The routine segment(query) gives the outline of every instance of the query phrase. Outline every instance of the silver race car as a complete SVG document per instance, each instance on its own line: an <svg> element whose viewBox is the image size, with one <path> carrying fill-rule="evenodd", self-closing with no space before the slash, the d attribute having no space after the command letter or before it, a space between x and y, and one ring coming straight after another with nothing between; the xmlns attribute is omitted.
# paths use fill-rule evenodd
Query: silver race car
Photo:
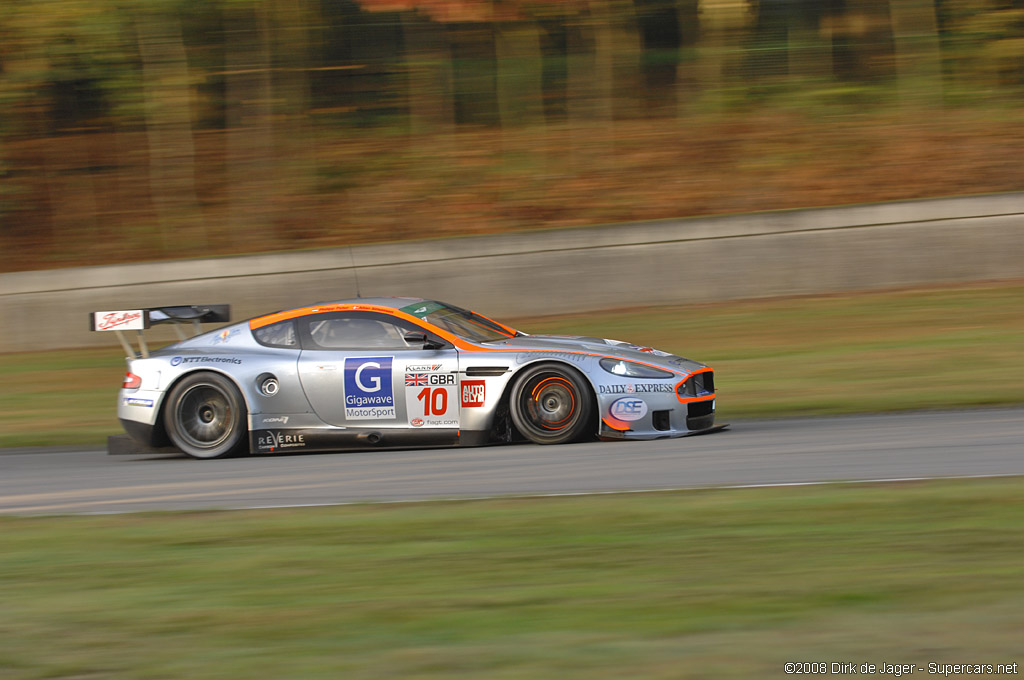
<svg viewBox="0 0 1024 680"><path fill-rule="evenodd" d="M321 304L262 316L190 337L151 353L141 332L155 323L173 323L177 327L229 321L228 305L188 306L96 312L90 316L93 330L115 332L128 353L128 369L118 399L118 416L128 434L109 437L109 453L180 452L202 459L234 455L379 447L468 446L524 440L540 444L556 444L588 439L662 439L715 431L715 391L713 370L704 364L646 347L593 337L528 335L466 309L419 298L365 298ZM123 332L137 330L141 351L135 352Z"/></svg>

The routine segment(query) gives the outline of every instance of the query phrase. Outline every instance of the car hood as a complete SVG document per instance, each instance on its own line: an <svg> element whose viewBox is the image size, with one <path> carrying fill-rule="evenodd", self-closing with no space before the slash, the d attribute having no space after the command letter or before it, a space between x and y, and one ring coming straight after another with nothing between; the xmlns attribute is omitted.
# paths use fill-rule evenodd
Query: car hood
<svg viewBox="0 0 1024 680"><path fill-rule="evenodd" d="M569 352L583 352L613 357L660 366L679 373L689 373L707 366L698 362L649 347L616 340L582 336L542 335L524 335L486 344L490 347L499 347L538 351Z"/></svg>

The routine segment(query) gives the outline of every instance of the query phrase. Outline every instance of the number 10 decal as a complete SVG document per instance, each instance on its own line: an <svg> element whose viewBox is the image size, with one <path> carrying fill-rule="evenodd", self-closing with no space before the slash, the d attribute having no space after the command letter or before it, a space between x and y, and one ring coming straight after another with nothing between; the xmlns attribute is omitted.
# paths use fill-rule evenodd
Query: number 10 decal
<svg viewBox="0 0 1024 680"><path fill-rule="evenodd" d="M441 416L446 415L448 406L448 394L446 388L435 388L433 389L428 387L420 391L415 398L424 403L424 416Z"/></svg>
<svg viewBox="0 0 1024 680"><path fill-rule="evenodd" d="M418 360L406 364L404 368L404 388L406 418L409 426L417 428L460 428L460 409L457 364L455 357L430 362Z"/></svg>

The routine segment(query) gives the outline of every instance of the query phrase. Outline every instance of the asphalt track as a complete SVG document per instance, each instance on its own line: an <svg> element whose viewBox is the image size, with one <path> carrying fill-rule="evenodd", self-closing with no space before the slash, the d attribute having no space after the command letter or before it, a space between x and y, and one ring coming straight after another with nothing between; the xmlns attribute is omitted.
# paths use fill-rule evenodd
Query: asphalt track
<svg viewBox="0 0 1024 680"><path fill-rule="evenodd" d="M0 451L0 514L36 515L295 506L509 496L553 495L713 487L761 486L845 481L1024 475L1024 408L736 422L730 430L705 436L647 442L610 442L552 447L524 445L475 448L312 454L205 461L173 456L108 456L104 451Z"/></svg>

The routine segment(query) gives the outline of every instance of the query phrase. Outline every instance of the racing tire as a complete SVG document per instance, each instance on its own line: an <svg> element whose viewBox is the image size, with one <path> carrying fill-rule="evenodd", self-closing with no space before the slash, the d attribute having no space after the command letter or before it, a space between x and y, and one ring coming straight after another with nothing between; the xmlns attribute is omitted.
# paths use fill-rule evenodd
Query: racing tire
<svg viewBox="0 0 1024 680"><path fill-rule="evenodd" d="M173 445L184 453L194 458L203 459L223 458L238 454L247 442L247 411L241 393L232 381L217 373L201 372L188 375L175 385L168 396L164 408L165 429Z"/></svg>
<svg viewBox="0 0 1024 680"><path fill-rule="evenodd" d="M530 365L515 378L510 395L510 413L513 423L520 434L535 444L559 444L577 441L584 437L592 423L594 396L591 386L576 370L556 364Z"/></svg>

